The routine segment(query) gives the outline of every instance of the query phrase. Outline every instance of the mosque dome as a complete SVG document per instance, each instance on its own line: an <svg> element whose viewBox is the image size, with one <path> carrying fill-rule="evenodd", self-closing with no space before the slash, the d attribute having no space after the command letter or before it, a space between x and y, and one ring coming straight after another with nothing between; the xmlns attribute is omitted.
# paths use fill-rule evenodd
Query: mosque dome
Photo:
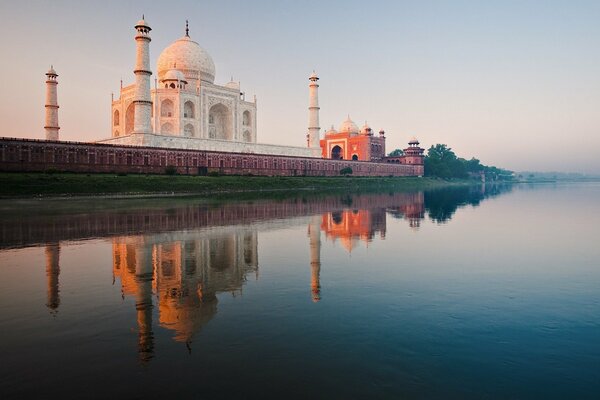
<svg viewBox="0 0 600 400"><path fill-rule="evenodd" d="M172 65L176 65L178 70L181 71L187 80L199 79L206 82L214 83L215 75L215 65L210 55L196 42L191 40L189 36L185 36L177 40L163 50L158 59L157 66L157 71L159 80L163 80L167 72L172 69Z"/></svg>
<svg viewBox="0 0 600 400"><path fill-rule="evenodd" d="M333 125L332 125L329 130L326 131L325 135L333 135L338 133L338 131L336 131Z"/></svg>
<svg viewBox="0 0 600 400"><path fill-rule="evenodd" d="M340 133L343 133L358 134L359 132L358 126L350 119L349 115L348 118L340 125L339 130Z"/></svg>
<svg viewBox="0 0 600 400"><path fill-rule="evenodd" d="M417 138L413 136L409 142L409 144L414 145L419 145L419 142Z"/></svg>

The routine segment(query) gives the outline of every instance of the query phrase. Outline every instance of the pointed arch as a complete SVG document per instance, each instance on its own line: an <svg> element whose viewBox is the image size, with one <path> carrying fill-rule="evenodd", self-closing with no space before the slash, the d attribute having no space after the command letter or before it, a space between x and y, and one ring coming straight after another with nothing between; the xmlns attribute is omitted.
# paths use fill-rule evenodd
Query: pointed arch
<svg viewBox="0 0 600 400"><path fill-rule="evenodd" d="M195 130L193 125L188 123L184 127L184 136L189 137L194 137L195 135Z"/></svg>
<svg viewBox="0 0 600 400"><path fill-rule="evenodd" d="M191 119L195 118L195 107L193 102L188 100L184 104L184 118L191 118Z"/></svg>
<svg viewBox="0 0 600 400"><path fill-rule="evenodd" d="M134 102L130 103L126 110L125 117L125 135L129 134L133 131L134 125L134 121L135 107Z"/></svg>
<svg viewBox="0 0 600 400"><path fill-rule="evenodd" d="M209 138L225 140L233 140L232 117L230 109L221 103L219 103L212 106L209 111Z"/></svg>
<svg viewBox="0 0 600 400"><path fill-rule="evenodd" d="M166 99L161 102L161 117L165 117L169 118L175 116L174 109L174 103L170 99Z"/></svg>
<svg viewBox="0 0 600 400"><path fill-rule="evenodd" d="M168 123L164 123L161 127L161 133L170 134L174 133L173 132L173 126L172 124L167 122Z"/></svg>

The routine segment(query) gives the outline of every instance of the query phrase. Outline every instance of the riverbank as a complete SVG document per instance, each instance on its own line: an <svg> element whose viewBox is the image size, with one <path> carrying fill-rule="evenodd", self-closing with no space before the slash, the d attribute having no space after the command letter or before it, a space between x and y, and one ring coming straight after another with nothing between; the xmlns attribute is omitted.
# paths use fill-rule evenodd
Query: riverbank
<svg viewBox="0 0 600 400"><path fill-rule="evenodd" d="M195 195L204 196L216 194L291 191L322 191L341 190L351 192L367 190L392 190L396 191L427 190L450 186L476 184L472 181L462 180L445 180L430 178L408 177L264 177L238 176L219 176L215 177L197 176L88 174L77 174L57 173L53 174L39 173L0 173L0 198L69 197L73 196L116 197L150 197L180 195Z"/></svg>

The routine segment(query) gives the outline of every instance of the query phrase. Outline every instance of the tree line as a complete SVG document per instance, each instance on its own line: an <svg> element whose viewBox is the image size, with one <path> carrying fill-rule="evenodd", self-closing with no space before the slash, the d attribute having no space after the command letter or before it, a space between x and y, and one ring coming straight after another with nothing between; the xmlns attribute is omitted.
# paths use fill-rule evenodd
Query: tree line
<svg viewBox="0 0 600 400"><path fill-rule="evenodd" d="M484 175L486 180L490 180L494 181L498 180L503 181L514 179L514 172L493 166L488 166L481 164L480 160L473 158L469 160L459 157L445 144L437 144L430 146L424 159L425 172L425 176L444 178L459 178L461 179L474 178L480 179ZM404 154L403 150L397 149L388 154L388 156L400 156Z"/></svg>
<svg viewBox="0 0 600 400"><path fill-rule="evenodd" d="M485 179L494 181L499 180L512 180L514 176L513 172L508 170L492 166L488 166L481 164L480 160L473 158L467 160L456 155L452 149L445 144L438 144L430 146L424 159L425 172L425 176L444 178L459 178L463 179L470 178L479 178L485 175Z"/></svg>

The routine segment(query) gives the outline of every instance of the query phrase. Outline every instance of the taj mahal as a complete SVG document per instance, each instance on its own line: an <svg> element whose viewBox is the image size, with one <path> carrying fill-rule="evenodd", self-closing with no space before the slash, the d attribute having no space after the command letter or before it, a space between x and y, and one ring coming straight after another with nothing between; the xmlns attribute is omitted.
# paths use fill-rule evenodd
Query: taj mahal
<svg viewBox="0 0 600 400"><path fill-rule="evenodd" d="M182 174L205 174L215 172L220 174L304 176L334 176L347 169L360 176L423 176L423 150L413 138L402 156L386 157L386 133L383 129L376 133L366 122L360 130L349 116L336 130L333 126L322 134L320 125L319 78L315 71L308 77L308 127L289 132L306 138L306 147L260 143L257 139L257 96L249 100L241 90L240 83L232 80L224 84L216 83L217 70L211 55L193 39L186 20L184 35L169 45L159 55L154 78L150 63L151 27L143 17L135 25L136 61L133 69L134 83L120 86L118 96L111 101L111 128L109 137L92 142L62 142L59 136L58 74L52 66L46 74L45 141L8 138L0 138L0 170L15 171L44 171L48 169L76 172L109 172L164 173L167 166Z"/></svg>
<svg viewBox="0 0 600 400"><path fill-rule="evenodd" d="M223 151L310 157L318 156L320 152L318 138L312 148L258 144L256 128L257 104L256 97L247 102L238 82L231 81L223 85L215 84L216 66L210 54L191 38L187 20L184 36L176 40L161 52L156 66L157 78L152 82L149 61L151 27L142 19L136 25L137 60L134 72L136 78L135 83L121 88L118 99L112 101L112 137L99 142L106 143Z"/></svg>

